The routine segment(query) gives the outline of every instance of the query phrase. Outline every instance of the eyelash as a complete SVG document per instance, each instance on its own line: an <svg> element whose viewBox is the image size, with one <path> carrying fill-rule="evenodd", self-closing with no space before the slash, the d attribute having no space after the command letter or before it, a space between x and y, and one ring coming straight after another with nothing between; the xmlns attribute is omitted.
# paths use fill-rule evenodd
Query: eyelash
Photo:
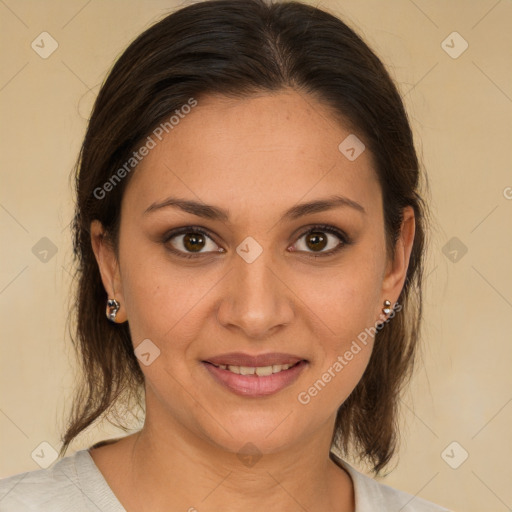
<svg viewBox="0 0 512 512"><path fill-rule="evenodd" d="M332 234L338 237L341 242L337 247L327 252L317 253L312 253L309 257L314 258L331 256L337 253L346 246L350 245L352 241L344 232L332 226L320 224L318 225L314 225L296 239L298 240L313 232L319 231ZM186 226L188 227L179 228L168 233L163 238L162 243L166 244L173 238L182 234L197 233L207 237L214 241L207 231L200 227L194 226ZM186 253L170 247L168 250L179 257L190 259L201 257L209 253ZM306 250L305 254L309 254ZM302 253L303 251L296 251Z"/></svg>

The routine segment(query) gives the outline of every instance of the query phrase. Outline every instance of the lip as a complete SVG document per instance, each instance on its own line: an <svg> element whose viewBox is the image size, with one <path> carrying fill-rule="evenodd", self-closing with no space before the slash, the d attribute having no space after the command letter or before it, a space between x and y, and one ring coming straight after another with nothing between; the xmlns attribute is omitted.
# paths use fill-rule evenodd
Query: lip
<svg viewBox="0 0 512 512"><path fill-rule="evenodd" d="M230 371L222 369L207 361L202 361L203 365L214 379L232 392L240 396L257 398L271 395L276 393L289 386L298 379L299 376L308 364L306 360L302 359L298 359L294 365L288 369L267 376L247 375L236 374ZM232 364L236 366L265 366L265 364L236 364ZM289 356L288 359L282 363L273 363L276 364L288 364Z"/></svg>
<svg viewBox="0 0 512 512"><path fill-rule="evenodd" d="M246 354L240 352L223 354L206 359L202 362L208 362L217 365L248 366L249 367L262 367L272 365L281 365L288 364L293 365L305 359L291 354L281 353L271 353L255 355Z"/></svg>

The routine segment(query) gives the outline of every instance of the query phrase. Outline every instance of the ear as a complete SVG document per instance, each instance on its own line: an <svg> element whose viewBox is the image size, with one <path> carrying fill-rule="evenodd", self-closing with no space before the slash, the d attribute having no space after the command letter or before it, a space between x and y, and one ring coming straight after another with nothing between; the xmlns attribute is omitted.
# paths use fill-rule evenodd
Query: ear
<svg viewBox="0 0 512 512"><path fill-rule="evenodd" d="M99 268L103 285L107 293L109 299L116 299L121 305L116 317L116 323L121 323L127 320L126 311L119 265L114 249L105 234L105 231L100 221L94 220L91 224L90 229L92 246Z"/></svg>
<svg viewBox="0 0 512 512"><path fill-rule="evenodd" d="M392 305L397 301L405 282L414 240L415 230L415 220L414 211L411 206L406 206L403 211L403 218L399 237L396 243L393 260L388 262L383 279L382 290L382 302L389 299Z"/></svg>

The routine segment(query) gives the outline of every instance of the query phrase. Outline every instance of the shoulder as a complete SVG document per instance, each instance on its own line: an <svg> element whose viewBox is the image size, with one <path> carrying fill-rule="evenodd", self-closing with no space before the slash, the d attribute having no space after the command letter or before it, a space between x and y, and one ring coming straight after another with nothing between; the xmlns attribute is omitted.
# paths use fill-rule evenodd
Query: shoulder
<svg viewBox="0 0 512 512"><path fill-rule="evenodd" d="M98 474L90 463L90 456L86 450L82 450L72 455L63 458L49 468L20 473L0 480L0 512L26 512L30 511L73 512L82 512L92 510L113 510L109 501L109 488L104 488L105 483L98 478ZM103 509L102 505L107 505Z"/></svg>
<svg viewBox="0 0 512 512"><path fill-rule="evenodd" d="M82 498L79 491L80 487L75 467L76 454L64 458L48 469L35 470L14 475L0 480L0 511L4 512L32 510L45 510L51 506L53 510L60 510L59 505L65 506L66 504L75 503Z"/></svg>
<svg viewBox="0 0 512 512"><path fill-rule="evenodd" d="M381 483L361 473L345 461L333 454L333 459L348 472L353 481L356 504L356 512L371 512L377 510L393 512L452 512L448 509L431 502Z"/></svg>

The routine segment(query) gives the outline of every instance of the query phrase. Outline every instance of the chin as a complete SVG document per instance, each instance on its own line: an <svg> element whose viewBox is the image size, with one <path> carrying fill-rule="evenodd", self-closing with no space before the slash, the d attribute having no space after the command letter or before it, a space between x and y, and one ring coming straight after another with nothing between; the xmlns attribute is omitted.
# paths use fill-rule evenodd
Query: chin
<svg viewBox="0 0 512 512"><path fill-rule="evenodd" d="M276 453L298 443L306 436L305 421L301 421L301 426L297 425L297 414L290 408L283 407L279 413L264 410L261 406L250 412L238 410L229 416L229 421L224 422L220 425L209 418L208 424L204 424L199 427L207 441L215 445L224 451L234 453L238 455L245 452L254 452L258 454L269 454Z"/></svg>

